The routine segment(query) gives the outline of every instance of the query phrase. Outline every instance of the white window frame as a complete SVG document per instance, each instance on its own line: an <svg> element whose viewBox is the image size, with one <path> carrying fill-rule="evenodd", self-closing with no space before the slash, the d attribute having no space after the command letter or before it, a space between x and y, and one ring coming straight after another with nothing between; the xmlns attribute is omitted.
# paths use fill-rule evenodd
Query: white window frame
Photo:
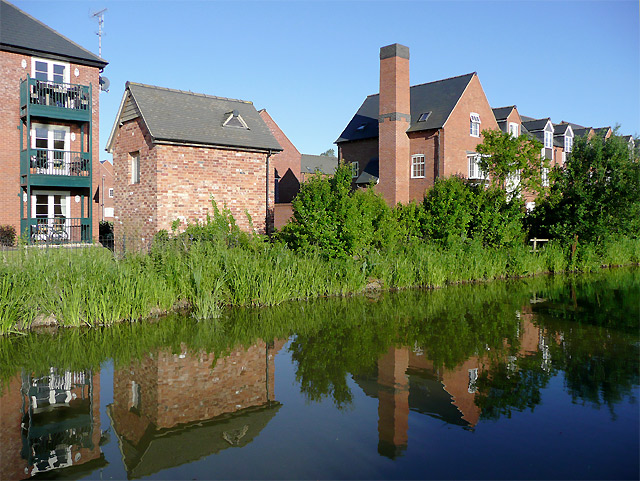
<svg viewBox="0 0 640 481"><path fill-rule="evenodd" d="M478 164L479 159L482 157L481 154L475 153L467 153L468 176L469 180L484 180L488 179L488 175L481 170Z"/></svg>
<svg viewBox="0 0 640 481"><path fill-rule="evenodd" d="M518 123L510 122L509 125L509 132L512 137L518 137L519 135L519 125Z"/></svg>
<svg viewBox="0 0 640 481"><path fill-rule="evenodd" d="M114 198L114 188L109 188L108 191L108 197L110 198Z"/></svg>
<svg viewBox="0 0 640 481"><path fill-rule="evenodd" d="M40 129L47 130L48 134L48 146L46 150L60 150L53 148L54 142L54 131L65 131L64 144L64 151L70 151L70 127L68 126L53 125L49 124L31 123L31 148L34 149L36 148L36 129Z"/></svg>
<svg viewBox="0 0 640 481"><path fill-rule="evenodd" d="M470 115L470 136L475 137L480 137L480 126L481 122L479 114L475 113L476 112L471 112Z"/></svg>
<svg viewBox="0 0 640 481"><path fill-rule="evenodd" d="M550 169L546 167L542 167L541 170L541 174L542 184L545 188L549 186L549 173Z"/></svg>
<svg viewBox="0 0 640 481"><path fill-rule="evenodd" d="M411 157L412 161L411 168L411 178L425 178L425 154L416 154Z"/></svg>
<svg viewBox="0 0 640 481"><path fill-rule="evenodd" d="M64 83L70 83L70 64L65 62L42 58L32 57L31 68L31 74L32 78L36 78L36 62L43 62L47 64L47 72L48 82L54 82L54 65L60 65L64 67L63 80Z"/></svg>
<svg viewBox="0 0 640 481"><path fill-rule="evenodd" d="M552 148L553 146L553 134L552 132L544 131L544 147L547 148Z"/></svg>
<svg viewBox="0 0 640 481"><path fill-rule="evenodd" d="M136 184L140 184L140 151L130 152L129 154L131 171L130 184L132 185Z"/></svg>
<svg viewBox="0 0 640 481"><path fill-rule="evenodd" d="M62 213L67 221L67 223L70 216L71 206L70 195L70 191L57 191L37 190L33 190L31 198L31 217L35 219L36 217L36 195L48 195L48 209L47 218L51 220L55 218L54 200L52 196L58 195L62 196L65 200L60 204L65 206L65 213Z"/></svg>
<svg viewBox="0 0 640 481"><path fill-rule="evenodd" d="M570 153L572 151L573 143L573 137L565 134L564 141L564 150L566 153Z"/></svg>
<svg viewBox="0 0 640 481"><path fill-rule="evenodd" d="M352 175L353 180L359 176L359 163L358 161L354 161L350 163Z"/></svg>

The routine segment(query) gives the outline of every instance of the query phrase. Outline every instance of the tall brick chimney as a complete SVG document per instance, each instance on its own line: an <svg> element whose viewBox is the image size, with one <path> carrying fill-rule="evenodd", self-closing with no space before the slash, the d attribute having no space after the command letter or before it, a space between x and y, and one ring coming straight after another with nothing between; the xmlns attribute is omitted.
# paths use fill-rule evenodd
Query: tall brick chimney
<svg viewBox="0 0 640 481"><path fill-rule="evenodd" d="M391 207L399 202L408 203L409 199L410 161L410 143L406 132L410 125L410 88L409 65L409 48L398 43L380 48L380 83L379 106L379 180L378 189Z"/></svg>

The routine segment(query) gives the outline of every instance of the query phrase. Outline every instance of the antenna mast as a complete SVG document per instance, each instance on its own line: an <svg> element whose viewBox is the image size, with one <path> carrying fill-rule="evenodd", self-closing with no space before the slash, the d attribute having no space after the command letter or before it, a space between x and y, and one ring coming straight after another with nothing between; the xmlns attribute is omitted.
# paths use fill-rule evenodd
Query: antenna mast
<svg viewBox="0 0 640 481"><path fill-rule="evenodd" d="M104 21L104 14L107 10L107 8L105 8L91 15L92 17L97 18L98 22L98 30L97 34L99 38L99 57L102 58L101 50L102 36L103 32L102 32Z"/></svg>

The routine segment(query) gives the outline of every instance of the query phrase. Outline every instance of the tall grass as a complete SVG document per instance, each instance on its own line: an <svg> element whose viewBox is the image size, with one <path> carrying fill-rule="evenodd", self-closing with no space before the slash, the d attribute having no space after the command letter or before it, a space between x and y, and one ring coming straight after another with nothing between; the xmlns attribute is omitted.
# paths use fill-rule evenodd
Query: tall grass
<svg viewBox="0 0 640 481"><path fill-rule="evenodd" d="M534 254L527 246L496 249L484 247L477 241L461 242L448 248L417 241L352 257L328 258L315 252L294 252L281 243L270 244L259 239L234 247L219 239L189 243L176 239L157 244L147 254L132 254L120 259L101 247L78 250L54 249L26 249L0 254L0 334L30 327L36 321L54 321L63 326L101 326L125 320L136 320L189 305L195 318L201 320L219 317L221 306L274 306L287 300L351 294L363 291L374 279L382 288L440 287L454 283L567 271L591 272L607 265L620 265L640 262L640 240L625 238L607 240L599 245L579 245L574 254L570 248L552 242Z"/></svg>

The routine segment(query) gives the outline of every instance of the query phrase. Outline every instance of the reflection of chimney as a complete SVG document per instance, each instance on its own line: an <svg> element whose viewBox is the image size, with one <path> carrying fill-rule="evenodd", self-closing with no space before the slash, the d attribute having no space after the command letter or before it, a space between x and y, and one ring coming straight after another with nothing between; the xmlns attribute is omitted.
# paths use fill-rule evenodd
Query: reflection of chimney
<svg viewBox="0 0 640 481"><path fill-rule="evenodd" d="M378 413L379 417L378 426L379 436L378 453L393 459L400 455L407 448L407 438L409 406L409 385L406 373L409 354L407 349L399 349L391 348L388 353L378 360L378 378L379 390L378 394L379 404Z"/></svg>
<svg viewBox="0 0 640 481"><path fill-rule="evenodd" d="M406 132L410 125L410 91L409 68L409 48L398 43L380 48L380 83L379 106L379 181L378 188L388 203L392 206L399 202L407 203L409 199L410 155L409 139Z"/></svg>

